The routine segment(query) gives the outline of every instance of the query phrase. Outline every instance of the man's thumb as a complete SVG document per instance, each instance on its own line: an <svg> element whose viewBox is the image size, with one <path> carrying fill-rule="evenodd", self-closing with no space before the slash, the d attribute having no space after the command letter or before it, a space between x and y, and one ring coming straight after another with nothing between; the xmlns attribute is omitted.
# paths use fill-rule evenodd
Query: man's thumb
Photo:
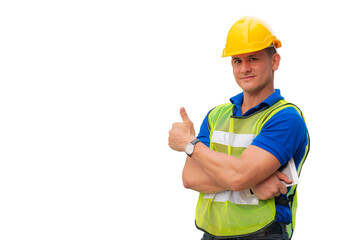
<svg viewBox="0 0 360 240"><path fill-rule="evenodd" d="M182 107L180 110L180 114L184 123L191 122L191 121L188 116L186 112L185 108Z"/></svg>

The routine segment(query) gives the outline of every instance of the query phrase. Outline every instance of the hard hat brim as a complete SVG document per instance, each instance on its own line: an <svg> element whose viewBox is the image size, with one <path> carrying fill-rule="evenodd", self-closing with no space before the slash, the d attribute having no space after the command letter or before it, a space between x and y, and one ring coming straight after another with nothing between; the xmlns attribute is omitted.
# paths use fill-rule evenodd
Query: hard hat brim
<svg viewBox="0 0 360 240"><path fill-rule="evenodd" d="M258 44L254 43L250 48L244 49L238 50L240 49L235 50L228 48L225 47L223 51L222 57L226 57L231 56L243 54L260 51L271 46L272 45L274 45L275 48L280 48L282 45L280 40L276 39L276 38L277 37L273 36L266 40L262 43Z"/></svg>

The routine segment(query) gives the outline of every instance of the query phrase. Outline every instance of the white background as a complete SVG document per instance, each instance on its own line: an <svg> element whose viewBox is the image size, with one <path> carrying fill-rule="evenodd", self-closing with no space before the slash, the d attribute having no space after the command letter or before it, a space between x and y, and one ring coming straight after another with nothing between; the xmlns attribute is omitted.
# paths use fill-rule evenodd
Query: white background
<svg viewBox="0 0 360 240"><path fill-rule="evenodd" d="M200 239L202 234L194 226L195 206L198 193L183 188L180 177L186 154L171 151L167 144L168 131L173 121L180 121L179 108L185 106L198 131L203 118L212 107L225 102L240 91L233 78L229 58L221 58L228 31L237 20L246 15L256 16L267 21L283 44L279 51L282 57L280 69L276 73L276 88L280 88L284 97L299 106L305 114L311 137L311 150L300 179L297 225L293 239L349 239L357 233L357 218L360 214L357 202L359 133L357 101L359 74L359 14L355 1L228 1L79 1L17 1L0 2L0 236L2 240L21 239Z"/></svg>

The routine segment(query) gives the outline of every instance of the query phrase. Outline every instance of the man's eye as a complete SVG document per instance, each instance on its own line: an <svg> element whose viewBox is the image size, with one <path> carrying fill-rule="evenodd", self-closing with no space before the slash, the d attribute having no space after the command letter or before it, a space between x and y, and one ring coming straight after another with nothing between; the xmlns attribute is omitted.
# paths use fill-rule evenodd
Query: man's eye
<svg viewBox="0 0 360 240"><path fill-rule="evenodd" d="M237 59L233 61L233 62L237 64L237 63L241 63L241 61Z"/></svg>
<svg viewBox="0 0 360 240"><path fill-rule="evenodd" d="M249 59L251 61L256 61L258 59L254 57Z"/></svg>

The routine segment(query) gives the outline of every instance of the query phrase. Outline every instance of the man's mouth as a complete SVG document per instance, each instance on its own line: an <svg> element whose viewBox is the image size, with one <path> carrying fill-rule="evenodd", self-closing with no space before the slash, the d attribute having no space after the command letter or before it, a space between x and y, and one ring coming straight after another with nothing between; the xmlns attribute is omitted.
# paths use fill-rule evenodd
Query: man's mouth
<svg viewBox="0 0 360 240"><path fill-rule="evenodd" d="M256 76L244 76L239 78L242 80L248 80L253 78Z"/></svg>

